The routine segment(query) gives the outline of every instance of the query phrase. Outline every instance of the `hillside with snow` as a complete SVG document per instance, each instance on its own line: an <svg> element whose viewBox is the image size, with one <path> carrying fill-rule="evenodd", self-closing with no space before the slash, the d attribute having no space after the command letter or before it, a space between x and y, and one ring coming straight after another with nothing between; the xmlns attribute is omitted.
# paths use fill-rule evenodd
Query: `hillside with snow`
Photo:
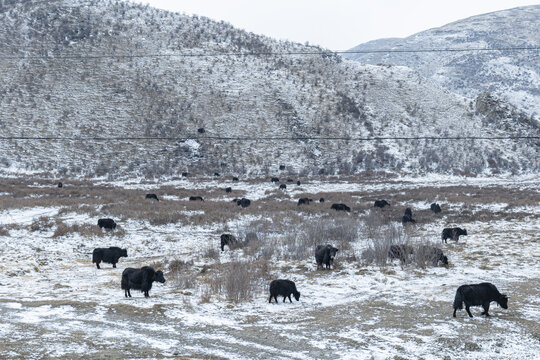
<svg viewBox="0 0 540 360"><path fill-rule="evenodd" d="M82 3L74 0L31 1L5 1L0 1L0 122L0 169L2 173L47 173L76 176L173 176L185 171L196 174L272 174L282 164L288 172L306 175L333 174L356 174L366 171L385 171L404 174L438 173L453 174L536 173L539 169L539 141L529 139L511 139L492 141L494 137L521 136L539 136L540 130L537 122L521 110L487 93L471 96L456 95L411 69L399 66L365 65L346 60L324 49L275 40L236 29L228 24L201 17L183 15L118 1L94 0ZM375 141L344 140L333 138L412 137L482 137L488 140L437 140L383 139ZM310 51L313 55L292 55L287 53ZM62 139L24 139L53 137ZM114 141L103 138L122 137Z"/></svg>
<svg viewBox="0 0 540 360"><path fill-rule="evenodd" d="M503 49L494 51L424 52L410 53L406 52L382 53L352 53L343 55L364 64L390 64L410 67L445 88L465 96L474 97L487 91L511 103L539 121L540 117L540 36L540 4L479 15L451 23L441 27L427 30L402 39L396 38L375 40L355 47L351 51L365 51L385 49L395 50L462 49ZM522 50L507 50L515 47Z"/></svg>

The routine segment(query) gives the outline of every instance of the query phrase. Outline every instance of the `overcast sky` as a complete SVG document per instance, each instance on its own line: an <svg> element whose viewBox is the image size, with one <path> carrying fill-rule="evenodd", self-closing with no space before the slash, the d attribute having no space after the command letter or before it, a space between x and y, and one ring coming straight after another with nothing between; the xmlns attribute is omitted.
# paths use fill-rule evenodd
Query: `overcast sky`
<svg viewBox="0 0 540 360"><path fill-rule="evenodd" d="M297 42L316 44L334 50L344 50L349 49L361 43L385 37L404 37L429 28L438 27L457 20L484 13L527 5L540 4L539 0L531 1L519 0L345 0L133 0L154 7L183 13L201 15L217 20L223 20L238 28L279 39L285 39Z"/></svg>

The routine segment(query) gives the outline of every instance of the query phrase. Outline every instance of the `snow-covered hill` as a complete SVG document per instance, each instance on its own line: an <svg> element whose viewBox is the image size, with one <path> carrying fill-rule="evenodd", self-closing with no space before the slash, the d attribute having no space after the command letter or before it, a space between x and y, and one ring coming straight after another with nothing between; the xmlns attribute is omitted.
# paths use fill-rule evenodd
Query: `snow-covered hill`
<svg viewBox="0 0 540 360"><path fill-rule="evenodd" d="M511 172L515 173L538 172L539 144L537 140L387 140L369 141L325 139L288 140L283 138L458 136L502 137L512 135L540 135L539 126L526 115L486 93L475 99L453 94L406 67L365 65L346 60L320 48L279 41L238 30L227 24L200 17L192 17L118 1L95 0L3 1L0 6L0 129L2 137L71 137L71 140L1 140L0 145L0 165L4 172L50 172L59 174L168 176L186 172L204 174L272 174L283 164L291 174L344 174L375 170L408 173L434 172L464 174ZM80 141L77 137L197 137L189 140L102 140ZM218 53L280 53L244 56L232 55L206 56ZM301 51L316 52L312 55L292 55L284 53ZM230 137L243 139L216 139L212 137Z"/></svg>
<svg viewBox="0 0 540 360"><path fill-rule="evenodd" d="M451 52L391 53L362 53L344 54L347 58L356 60L365 64L387 64L407 66L418 71L438 84L454 92L471 97L476 96L483 92L488 91L522 109L540 121L540 5L533 5L485 14L468 18L437 28L427 30L403 39L396 38L375 40L355 47L352 51L365 51L379 49L405 50L410 49L453 49L482 48L497 49L522 48L517 50Z"/></svg>

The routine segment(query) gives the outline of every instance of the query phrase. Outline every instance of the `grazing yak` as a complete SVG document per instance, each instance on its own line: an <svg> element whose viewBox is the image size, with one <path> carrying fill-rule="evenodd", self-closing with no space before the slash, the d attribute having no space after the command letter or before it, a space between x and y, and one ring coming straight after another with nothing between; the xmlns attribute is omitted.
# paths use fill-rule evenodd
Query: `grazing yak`
<svg viewBox="0 0 540 360"><path fill-rule="evenodd" d="M406 209L402 218L402 224L405 225L410 222L411 223L416 223L416 222L412 217L412 211L410 208L406 208Z"/></svg>
<svg viewBox="0 0 540 360"><path fill-rule="evenodd" d="M280 165L279 168L279 170L285 170L285 165Z"/></svg>
<svg viewBox="0 0 540 360"><path fill-rule="evenodd" d="M294 182L294 180L289 178L288 180L287 178L287 182L292 183Z"/></svg>
<svg viewBox="0 0 540 360"><path fill-rule="evenodd" d="M470 311L470 306L482 306L484 310L481 315L489 316L488 312L491 302L494 301L498 303L502 308L507 309L508 307L508 298L505 294L501 294L493 284L489 283L479 283L481 284L463 285L457 289L453 305L454 310L453 313L453 317L456 317L456 311L463 308L463 303L465 303L465 308L470 318L474 317L473 316Z"/></svg>
<svg viewBox="0 0 540 360"><path fill-rule="evenodd" d="M117 225L113 219L107 218L103 218L98 220L98 225L101 229L105 228L106 229L115 229Z"/></svg>
<svg viewBox="0 0 540 360"><path fill-rule="evenodd" d="M274 183L279 182L279 178L275 177L272 177L271 179L271 183L272 182Z"/></svg>
<svg viewBox="0 0 540 360"><path fill-rule="evenodd" d="M286 184L281 184L279 187L279 189L286 189L287 188Z"/></svg>
<svg viewBox="0 0 540 360"><path fill-rule="evenodd" d="M432 266L437 266L439 262L439 261L444 265L448 265L448 257L444 255L443 251L439 248L434 246L428 245L424 245L419 247L418 251L425 255L427 259Z"/></svg>
<svg viewBox="0 0 540 360"><path fill-rule="evenodd" d="M249 199L243 198L241 199L236 201L237 205L243 207L241 208L245 208L249 206L250 206L251 202Z"/></svg>
<svg viewBox="0 0 540 360"><path fill-rule="evenodd" d="M439 213L441 212L441 208L439 204L435 203L433 203L430 205L430 209L435 213Z"/></svg>
<svg viewBox="0 0 540 360"><path fill-rule="evenodd" d="M389 250L388 253L388 257L392 259L398 259L402 261L405 261L409 256L413 254L413 247L405 244L394 244L396 245L391 245Z"/></svg>
<svg viewBox="0 0 540 360"><path fill-rule="evenodd" d="M215 177L219 177L221 175L217 172L215 172L214 175Z"/></svg>
<svg viewBox="0 0 540 360"><path fill-rule="evenodd" d="M350 212L350 208L346 205L341 203L337 204L333 204L331 205L331 209L333 209L337 211L343 211Z"/></svg>
<svg viewBox="0 0 540 360"><path fill-rule="evenodd" d="M231 244L237 243L237 240L235 236L231 234L222 234L220 238L221 242L220 249L221 247L221 251L225 251L224 250L225 245L228 245L230 249L231 248Z"/></svg>
<svg viewBox="0 0 540 360"><path fill-rule="evenodd" d="M187 177L188 176L188 172L182 172L181 176L182 174L182 177Z"/></svg>
<svg viewBox="0 0 540 360"><path fill-rule="evenodd" d="M112 264L115 269L117 264L120 257L128 257L126 249L122 249L118 247L110 247L108 248L97 248L93 250L92 259L92 263L96 264L97 269L100 269L100 262L108 263Z"/></svg>
<svg viewBox="0 0 540 360"><path fill-rule="evenodd" d="M301 184L301 182L299 181L297 181L297 185L300 186Z"/></svg>
<svg viewBox="0 0 540 360"><path fill-rule="evenodd" d="M159 201L158 197L156 196L158 195L151 193L153 194L146 194L145 199L156 199L154 200Z"/></svg>
<svg viewBox="0 0 540 360"><path fill-rule="evenodd" d="M63 187L63 183L61 182L60 181L57 185L58 188L62 188Z"/></svg>
<svg viewBox="0 0 540 360"><path fill-rule="evenodd" d="M270 291L269 304L274 297L275 302L278 303L277 296L283 296L283 302L285 302L288 297L292 304L291 293L298 302L300 297L300 292L297 291L296 286L294 282L290 280L279 279L277 280L273 280L270 284L269 293Z"/></svg>
<svg viewBox="0 0 540 360"><path fill-rule="evenodd" d="M325 245L318 245L315 250L315 257L317 265L317 269L321 268L325 268L330 269L333 264L334 259L338 251L338 249L329 244Z"/></svg>
<svg viewBox="0 0 540 360"><path fill-rule="evenodd" d="M165 283L165 279L162 271L156 271L151 267L145 266L140 269L130 268L125 269L122 274L121 287L125 292L125 297L132 297L129 289L141 290L139 291L143 292L145 297L149 297L149 292L152 287L152 283L155 281L162 283Z"/></svg>
<svg viewBox="0 0 540 360"><path fill-rule="evenodd" d="M325 201L325 199L321 197L319 200L320 203L324 203Z"/></svg>
<svg viewBox="0 0 540 360"><path fill-rule="evenodd" d="M204 128L200 128L196 131L198 131L198 133L205 133L205 129Z"/></svg>
<svg viewBox="0 0 540 360"><path fill-rule="evenodd" d="M308 198L300 198L298 201L297 205L301 205L306 204L304 205L309 205L310 202L313 201L312 199Z"/></svg>
<svg viewBox="0 0 540 360"><path fill-rule="evenodd" d="M238 180L239 182L239 178L237 177L233 177L232 180L233 181L237 182Z"/></svg>
<svg viewBox="0 0 540 360"><path fill-rule="evenodd" d="M441 235L441 238L443 242L447 243L447 239L449 238L455 241L456 242L458 242L459 238L460 235L466 236L468 235L466 229L462 229L458 227L453 227L455 228L444 228Z"/></svg>
<svg viewBox="0 0 540 360"><path fill-rule="evenodd" d="M232 192L232 188L230 187L226 187L228 188L225 188L226 193L231 193Z"/></svg>
<svg viewBox="0 0 540 360"><path fill-rule="evenodd" d="M386 206L390 206L390 204L385 200L376 200L374 203L374 207L384 208Z"/></svg>
<svg viewBox="0 0 540 360"><path fill-rule="evenodd" d="M200 196L190 196L189 199L189 201L204 201L202 197Z"/></svg>

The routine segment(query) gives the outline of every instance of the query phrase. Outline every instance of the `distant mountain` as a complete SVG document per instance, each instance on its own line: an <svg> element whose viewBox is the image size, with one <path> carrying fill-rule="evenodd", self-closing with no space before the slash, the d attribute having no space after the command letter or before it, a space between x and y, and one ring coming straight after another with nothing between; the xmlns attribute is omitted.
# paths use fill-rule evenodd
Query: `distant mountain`
<svg viewBox="0 0 540 360"><path fill-rule="evenodd" d="M435 52L419 53L391 53L345 54L345 57L367 64L389 64L411 67L436 83L454 92L473 98L486 91L511 103L540 122L540 5L533 5L485 14L468 18L437 28L427 30L403 39L394 38L377 40L356 46L350 50L361 51L379 49L393 49L398 50L419 49L508 48L536 48L536 50L500 51Z"/></svg>
<svg viewBox="0 0 540 360"><path fill-rule="evenodd" d="M533 140L431 140L381 139L374 141L345 140L336 138L475 136L491 138L512 135L539 135L539 127L526 114L486 93L479 97L467 98L451 93L405 67L364 65L344 59L323 49L274 40L236 29L228 24L197 16L191 17L124 2L99 0L81 2L74 0L0 1L0 133L2 137L43 137L39 140L0 140L0 173L42 172L60 175L113 176L173 176L185 171L200 174L273 174L283 164L291 174L355 174L365 171L386 171L403 174L432 172L462 174L509 172L515 173L538 172L539 141ZM184 139L132 139L135 137L178 137ZM286 53L306 51L317 53L313 55L291 55ZM233 55L237 53L265 53L258 55ZM116 140L107 140L103 137L123 137ZM95 137L81 142L79 137Z"/></svg>

